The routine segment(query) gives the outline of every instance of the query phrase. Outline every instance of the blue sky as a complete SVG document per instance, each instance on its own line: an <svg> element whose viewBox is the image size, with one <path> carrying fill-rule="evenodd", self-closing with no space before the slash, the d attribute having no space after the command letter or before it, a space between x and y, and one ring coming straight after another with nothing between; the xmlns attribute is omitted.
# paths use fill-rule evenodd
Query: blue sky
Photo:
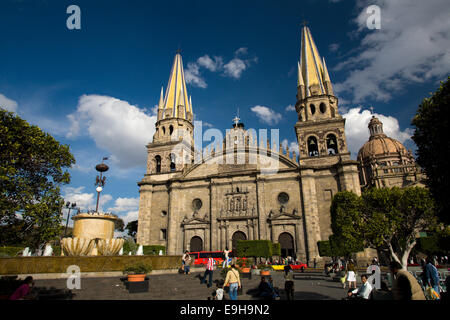
<svg viewBox="0 0 450 320"><path fill-rule="evenodd" d="M296 101L297 62L299 58L301 22L306 19L321 56L325 57L332 82L340 103L340 113L347 118L346 134L353 157L368 136L369 105L385 124L385 131L412 149L416 148L409 136L413 133L410 124L419 103L439 86L439 82L450 74L449 29L450 9L445 0L435 0L421 3L412 0L386 1L309 0L303 1L141 1L123 1L3 0L0 4L0 104L51 134L62 143L69 144L78 164L71 169L72 183L64 189L63 195L88 209L95 205L95 165L105 156L110 156L102 207L129 219L137 217L138 182L145 172L145 144L151 141L154 128L154 106L158 103L161 86L166 87L175 52L180 47L196 118L223 131L230 127L238 108L240 116L247 128L280 129L280 140L294 148L296 143L294 127L297 117L291 107ZM81 30L70 30L66 27L67 7L74 4L81 8ZM381 29L368 30L366 8L375 3L381 10Z"/></svg>

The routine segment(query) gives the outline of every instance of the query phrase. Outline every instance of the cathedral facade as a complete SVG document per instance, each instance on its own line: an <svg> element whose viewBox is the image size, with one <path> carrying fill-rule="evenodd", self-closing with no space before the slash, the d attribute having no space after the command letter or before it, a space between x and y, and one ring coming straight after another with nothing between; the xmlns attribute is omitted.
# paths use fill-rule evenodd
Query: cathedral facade
<svg viewBox="0 0 450 320"><path fill-rule="evenodd" d="M147 172L142 180L138 182L140 195L137 242L143 245L164 245L168 254L180 254L185 250L221 251L227 247L233 249L237 240L245 239L250 240L262 239L280 243L283 256L291 255L303 262L311 262L314 258L320 260L317 241L327 240L331 232L330 206L333 195L346 189L360 195L361 191L357 161L351 160L345 135L345 119L338 113L338 100L334 93L325 62L320 56L311 35L309 27L302 28L301 55L298 65L297 100L295 106L298 117L292 124L297 136L299 150L284 149L275 141L261 141L236 118L232 128L228 130L222 145L197 152L189 141L193 141L194 131L192 101L187 93L181 54L176 54L166 91L161 91L155 134L152 142L148 144Z"/></svg>

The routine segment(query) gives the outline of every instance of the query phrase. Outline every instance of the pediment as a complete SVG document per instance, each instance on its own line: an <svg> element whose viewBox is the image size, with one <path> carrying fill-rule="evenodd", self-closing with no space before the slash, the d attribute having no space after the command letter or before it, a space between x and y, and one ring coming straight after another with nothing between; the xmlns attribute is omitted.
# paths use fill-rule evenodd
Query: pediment
<svg viewBox="0 0 450 320"><path fill-rule="evenodd" d="M234 154L228 155L220 153L209 155L204 158L202 163L196 164L186 170L184 174L185 178L203 177L211 175L219 175L231 172L240 172L244 173L257 171L263 173L276 172L280 170L299 167L297 163L285 156L271 151L264 150L260 154L259 149L246 149L245 151L235 150Z"/></svg>

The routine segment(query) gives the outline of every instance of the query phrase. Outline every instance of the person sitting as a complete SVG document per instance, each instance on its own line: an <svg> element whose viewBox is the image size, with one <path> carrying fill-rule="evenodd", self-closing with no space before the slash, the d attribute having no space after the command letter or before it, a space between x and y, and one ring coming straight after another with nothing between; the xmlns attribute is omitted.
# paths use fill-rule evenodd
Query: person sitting
<svg viewBox="0 0 450 320"><path fill-rule="evenodd" d="M9 300L22 300L26 299L27 300L31 300L36 298L31 292L31 290L34 285L33 277L29 276L28 275L23 282L23 284L18 287L15 291L9 298Z"/></svg>
<svg viewBox="0 0 450 320"><path fill-rule="evenodd" d="M261 277L261 281L258 287L258 296L263 298L271 300L273 297L273 291L271 287L267 281L266 281L265 277Z"/></svg>
<svg viewBox="0 0 450 320"><path fill-rule="evenodd" d="M348 292L348 298L351 299L369 299L371 291L372 291L372 287L368 281L367 280L367 276L362 274L361 278L362 284L359 288L351 290L351 288Z"/></svg>

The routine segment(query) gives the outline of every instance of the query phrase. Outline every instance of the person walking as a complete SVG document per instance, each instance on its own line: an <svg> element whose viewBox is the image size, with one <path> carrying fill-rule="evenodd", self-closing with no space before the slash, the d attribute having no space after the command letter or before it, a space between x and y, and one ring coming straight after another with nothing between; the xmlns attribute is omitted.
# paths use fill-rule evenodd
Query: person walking
<svg viewBox="0 0 450 320"><path fill-rule="evenodd" d="M290 265L284 267L285 275L284 274L285 284L285 289L287 300L293 300L294 296L294 290L293 271Z"/></svg>
<svg viewBox="0 0 450 320"><path fill-rule="evenodd" d="M429 286L433 288L438 295L440 295L439 284L439 279L440 281L439 274L437 270L437 269L433 263L434 261L430 258L428 257L426 261L425 270L425 274L424 278L425 282L424 284Z"/></svg>
<svg viewBox="0 0 450 320"><path fill-rule="evenodd" d="M416 279L406 270L402 270L402 266L399 262L395 261L391 261L389 266L391 271L394 276L392 289L393 295L394 300L426 300L424 293L422 289Z"/></svg>
<svg viewBox="0 0 450 320"><path fill-rule="evenodd" d="M237 269L236 268L235 264L231 264L231 269L227 272L225 280L223 287L224 289L228 284L229 286L229 294L230 300L237 300L237 294L238 288L242 287L241 286L241 283L239 273Z"/></svg>
<svg viewBox="0 0 450 320"><path fill-rule="evenodd" d="M206 269L203 277L201 282L203 285L206 281L206 276L209 275L209 281L207 285L208 289L209 288L212 286L212 282L214 266L215 262L211 255L210 256L209 254L208 259L206 266Z"/></svg>
<svg viewBox="0 0 450 320"><path fill-rule="evenodd" d="M350 259L349 263L347 265L347 278L349 289L353 288L356 289L356 278L355 267L353 259Z"/></svg>
<svg viewBox="0 0 450 320"><path fill-rule="evenodd" d="M192 263L192 258L189 254L188 252L185 256L184 263L184 270L186 275L190 275L190 267Z"/></svg>
<svg viewBox="0 0 450 320"><path fill-rule="evenodd" d="M230 252L228 248L227 246L223 252L224 256L223 268L228 267L229 263L229 252Z"/></svg>

